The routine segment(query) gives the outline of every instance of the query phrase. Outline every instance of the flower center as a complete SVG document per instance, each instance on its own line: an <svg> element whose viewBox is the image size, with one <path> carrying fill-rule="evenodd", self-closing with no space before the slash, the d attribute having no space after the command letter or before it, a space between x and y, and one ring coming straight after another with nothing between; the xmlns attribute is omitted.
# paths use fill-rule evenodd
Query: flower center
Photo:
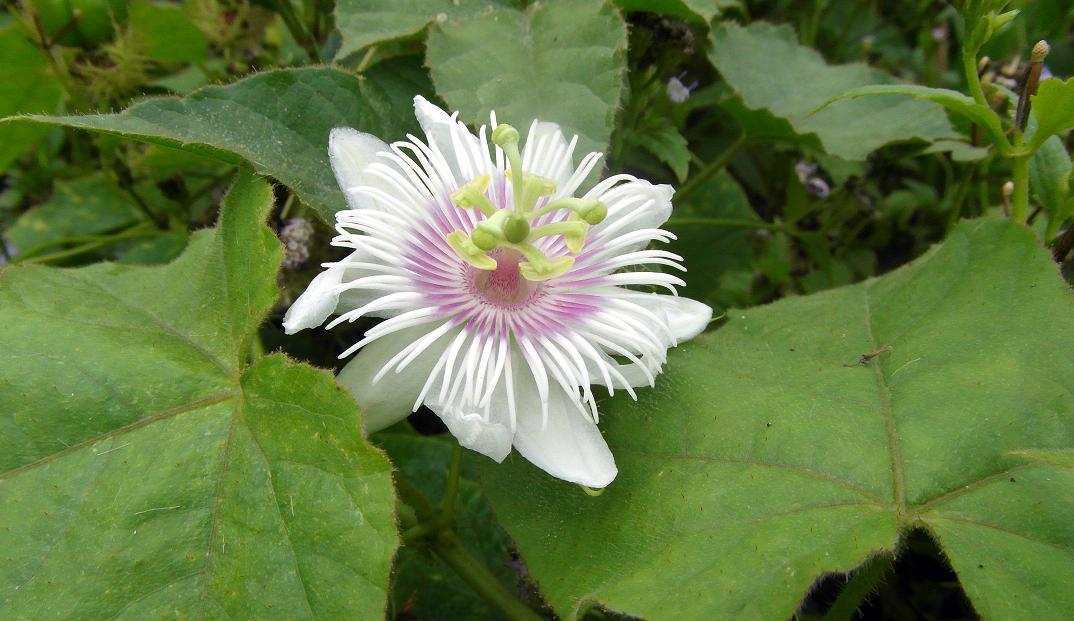
<svg viewBox="0 0 1074 621"><path fill-rule="evenodd" d="M544 287L543 283L523 278L519 266L525 259L523 254L513 249L500 247L491 251L488 255L496 261L496 266L493 270L468 269L468 284L471 292L492 305L503 308L518 308L526 305L536 297Z"/></svg>
<svg viewBox="0 0 1074 621"><path fill-rule="evenodd" d="M570 254L578 254L583 249L590 226L602 222L607 213L606 205L594 199L576 198L561 198L547 201L541 208L536 207L540 199L555 195L556 187L554 181L523 172L518 145L518 131L508 125L499 125L493 133L493 142L503 149L509 168L507 172L512 188L512 203L510 207L496 208L486 194L491 179L487 174L473 178L452 194L451 199L460 209L478 209L485 217L469 235L456 229L445 238L456 254L474 268L487 271L497 271L496 251L506 249L513 251L512 256L525 259L511 263L511 270L526 280L534 282L546 281L566 273L575 262L572 256L548 257L533 244L539 238L561 236ZM538 218L561 210L570 212L567 218L532 227Z"/></svg>

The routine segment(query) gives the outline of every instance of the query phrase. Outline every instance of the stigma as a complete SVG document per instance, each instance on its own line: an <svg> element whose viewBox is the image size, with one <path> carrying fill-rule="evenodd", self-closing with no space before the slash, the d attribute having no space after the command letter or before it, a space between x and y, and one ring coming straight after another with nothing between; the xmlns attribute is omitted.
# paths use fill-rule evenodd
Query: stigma
<svg viewBox="0 0 1074 621"><path fill-rule="evenodd" d="M470 180L450 196L453 203L461 209L477 209L484 216L471 233L455 230L445 238L455 253L468 264L480 270L497 271L497 257L517 257L517 273L527 280L537 282L548 280L566 273L574 265L574 257L584 248L590 227L603 221L607 214L606 206L597 200L571 197L548 200L538 209L541 200L556 193L555 181L523 171L518 131L510 125L501 124L492 132L492 141L504 151L508 166L506 173L512 189L510 206L496 207L486 194L492 178L487 175L480 175ZM533 244L540 238L560 236L570 255L550 258ZM566 218L539 225L534 224L536 220L557 211L570 212ZM506 254L500 249L510 249L511 253Z"/></svg>

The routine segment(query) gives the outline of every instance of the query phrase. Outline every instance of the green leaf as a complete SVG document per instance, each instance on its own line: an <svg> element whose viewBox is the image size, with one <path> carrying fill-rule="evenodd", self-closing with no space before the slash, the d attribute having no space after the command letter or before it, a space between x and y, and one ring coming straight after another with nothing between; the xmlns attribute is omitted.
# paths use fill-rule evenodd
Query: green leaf
<svg viewBox="0 0 1074 621"><path fill-rule="evenodd" d="M1074 77L1064 81L1050 79L1040 82L1037 93L1031 98L1032 104L1031 110L1037 122L1037 130L1028 138L1028 146L1030 150L1035 150L1051 136L1056 135L1074 128Z"/></svg>
<svg viewBox="0 0 1074 621"><path fill-rule="evenodd" d="M876 85L854 88L824 103L824 107L838 101L863 97L901 95L939 104L951 112L959 115L982 127L989 135L993 143L998 147L1003 147L1008 145L998 116L991 109L976 102L972 98L957 91L907 84L895 84L891 85Z"/></svg>
<svg viewBox="0 0 1074 621"><path fill-rule="evenodd" d="M333 222L333 214L346 205L328 163L327 146L329 132L333 127L348 126L391 140L418 129L410 101L423 80L406 60L377 64L363 79L337 69L321 67L263 72L225 86L208 86L185 98L165 97L139 102L121 113L104 115L15 117L19 128L27 121L67 126L115 134L185 150L233 164L247 161L260 173L270 175L289 186L326 221Z"/></svg>
<svg viewBox="0 0 1074 621"><path fill-rule="evenodd" d="M646 128L636 131L630 130L628 140L634 142L656 157L662 162L667 164L680 182L684 180L688 174L691 155L686 139L672 125L663 125L658 127Z"/></svg>
<svg viewBox="0 0 1074 621"><path fill-rule="evenodd" d="M479 16L446 21L430 32L426 58L436 90L452 110L459 110L465 120L485 123L494 109L500 122L510 123L525 132L533 119L558 123L567 135L579 134L578 154L606 150L611 134L614 116L622 96L627 40L626 25L614 7L602 0L566 0L554 3L534 3L524 11L496 8Z"/></svg>
<svg viewBox="0 0 1074 621"><path fill-rule="evenodd" d="M1030 188L1035 200L1051 217L1058 217L1061 221L1073 215L1071 201L1072 164L1071 158L1059 137L1053 135L1038 148L1029 159Z"/></svg>
<svg viewBox="0 0 1074 621"><path fill-rule="evenodd" d="M900 97L880 97L857 101L841 101L817 111L826 102L855 87L893 81L890 76L861 64L829 66L815 50L798 45L790 28L755 22L746 27L726 23L712 30L709 58L725 79L740 95L748 108L767 110L777 117L786 119L800 135L815 134L829 154L852 160L862 160L871 152L891 142L913 140L932 140L957 137L941 108L932 103L908 100Z"/></svg>
<svg viewBox="0 0 1074 621"><path fill-rule="evenodd" d="M45 247L53 247L71 237L90 236L122 228L138 222L141 218L131 196L116 185L114 181L100 173L68 182L57 180L51 199L24 212L5 234L6 239L12 243L21 255L32 254Z"/></svg>
<svg viewBox="0 0 1074 621"><path fill-rule="evenodd" d="M518 4L507 0L340 0L336 3L335 12L336 24L344 42L336 56L343 58L368 46L415 35L425 29L430 23L475 16L499 6Z"/></svg>
<svg viewBox="0 0 1074 621"><path fill-rule="evenodd" d="M0 117L18 113L54 113L61 101L62 93L61 86L51 72L41 51L26 39L18 26L11 25L0 29L0 58L4 59L0 66ZM0 173L6 171L11 162L21 155L46 133L46 129L41 127L0 125Z"/></svg>
<svg viewBox="0 0 1074 621"><path fill-rule="evenodd" d="M276 298L275 277L281 257L280 243L263 223L273 202L266 183L246 175L236 183L225 203L219 228L198 233L185 253L170 265L146 268L106 264L71 270L36 267L6 267L0 276L0 394L0 583L11 587L0 602L0 617L14 619L308 619L375 618L383 614L389 565L398 540L392 518L393 495L388 461L362 439L356 405L327 373L291 363L278 354L243 367L253 333Z"/></svg>
<svg viewBox="0 0 1074 621"><path fill-rule="evenodd" d="M1074 445L1074 360L1069 345L1074 337L1074 299L1049 256L1029 230L1002 220L986 219L961 223L946 242L908 266L877 280L730 314L726 326L675 349L655 387L640 394L637 404L620 394L602 406L601 425L619 465L619 478L596 499L541 472L515 457L483 469L484 484L494 507L553 607L566 620L594 603L652 621L741 618L782 620L790 618L816 578L825 573L849 570L877 551L894 548L910 528L924 527L936 536L977 610L985 620L1069 618L1074 602L1068 578L1074 571L1074 469L1026 460L1008 452L1031 449L1068 449ZM886 346L892 349L861 365L858 357Z"/></svg>
<svg viewBox="0 0 1074 621"><path fill-rule="evenodd" d="M179 63L196 63L205 59L208 49L208 43L204 35L191 20L187 11L177 6L157 3L146 0L139 0L130 4L128 21L146 57L157 61Z"/></svg>

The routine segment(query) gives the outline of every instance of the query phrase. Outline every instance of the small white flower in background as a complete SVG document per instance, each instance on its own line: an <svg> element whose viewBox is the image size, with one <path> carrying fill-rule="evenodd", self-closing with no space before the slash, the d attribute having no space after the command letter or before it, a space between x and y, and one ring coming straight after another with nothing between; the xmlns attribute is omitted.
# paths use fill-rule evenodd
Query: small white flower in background
<svg viewBox="0 0 1074 621"><path fill-rule="evenodd" d="M682 103L686 101L690 95L692 88L697 85L695 83L689 87L683 84L679 77L672 77L667 81L666 89L669 99L675 103Z"/></svg>
<svg viewBox="0 0 1074 621"><path fill-rule="evenodd" d="M502 462L514 446L526 459L558 478L595 488L607 486L618 473L612 456L597 426L598 414L593 384L635 395L633 388L653 384L670 347L701 332L711 319L711 308L681 297L631 290L624 286L654 286L672 291L684 284L676 275L643 269L650 264L682 269L678 255L648 247L652 241L668 242L675 236L659 228L670 215L673 189L621 174L607 178L579 197L575 193L602 156L591 152L575 167L572 159L577 137L568 142L556 124L535 121L523 145L515 128L493 122L474 135L459 121L419 96L414 109L426 136L392 144L345 127L332 130L329 146L331 164L350 208L337 214L335 246L353 249L347 259L329 264L288 311L283 324L288 333L321 325L332 313L339 316L326 327L368 316L385 319L340 356L357 355L338 375L364 409L366 430L372 432L396 422L424 404L437 414L462 445Z"/></svg>

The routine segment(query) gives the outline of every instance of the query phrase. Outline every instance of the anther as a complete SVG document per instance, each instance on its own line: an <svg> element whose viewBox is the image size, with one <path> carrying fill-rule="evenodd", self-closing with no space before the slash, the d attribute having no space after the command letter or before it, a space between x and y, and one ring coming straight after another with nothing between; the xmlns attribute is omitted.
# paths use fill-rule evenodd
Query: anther
<svg viewBox="0 0 1074 621"><path fill-rule="evenodd" d="M460 207L466 209L476 208L487 217L491 217L497 210L485 194L490 182L490 176L481 174L468 182L451 195L451 200Z"/></svg>

